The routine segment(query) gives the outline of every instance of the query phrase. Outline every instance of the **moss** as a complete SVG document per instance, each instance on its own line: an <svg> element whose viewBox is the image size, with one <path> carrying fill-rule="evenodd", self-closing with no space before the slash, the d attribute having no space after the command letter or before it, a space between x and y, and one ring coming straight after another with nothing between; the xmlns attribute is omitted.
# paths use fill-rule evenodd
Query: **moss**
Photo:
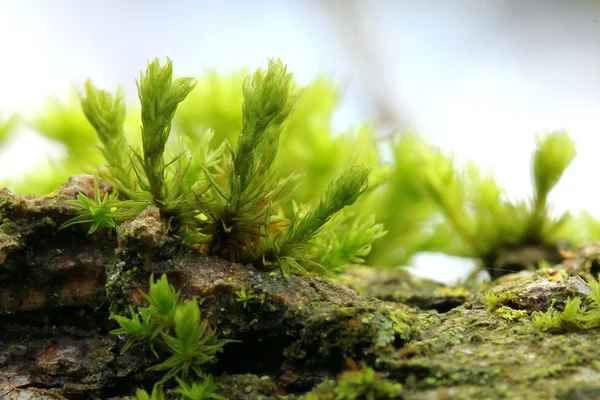
<svg viewBox="0 0 600 400"><path fill-rule="evenodd" d="M151 272L147 266L153 263L155 255L159 256L174 248L174 240L167 238L157 209L153 207L147 207L138 217L119 226L117 230L117 240L119 244L115 252L115 258L106 268L106 295L110 302L111 313L122 314L127 311L130 304L136 302L136 298L140 297L136 289L145 284Z"/></svg>
<svg viewBox="0 0 600 400"><path fill-rule="evenodd" d="M260 304L264 304L262 301L258 300L258 296L254 293L252 289L243 286L235 292L235 301L242 304L243 308L247 308L250 302L256 302L257 299Z"/></svg>
<svg viewBox="0 0 600 400"><path fill-rule="evenodd" d="M403 339L409 329L405 326L396 322L406 323L397 313L392 317L393 310L383 307L346 307L342 309L333 309L310 316L301 333L300 338L285 350L286 364L306 373L310 376L316 374L320 369L335 372L341 372L346 364L346 359L361 360L367 365L374 365L377 358L384 354L396 352L407 340Z"/></svg>
<svg viewBox="0 0 600 400"><path fill-rule="evenodd" d="M218 393L226 398L231 399L249 400L286 399L285 392L282 388L278 386L275 380L269 376L260 376L249 374L241 374L237 375L230 375L217 378L217 383L221 385L222 390Z"/></svg>
<svg viewBox="0 0 600 400"><path fill-rule="evenodd" d="M378 368L389 373L391 378L399 381L405 385L404 398L409 399L432 398L442 398L451 386L453 394L452 398L527 398L540 399L551 398L564 387L576 386L582 370L600 355L597 344L600 339L598 331L585 336L575 334L563 335L541 335L527 317L528 309L519 310L506 306L501 306L489 313L482 305L474 304L470 308L459 307L443 315L434 313L420 314L418 319L414 321L414 329L421 331L399 352L379 356ZM522 294L525 304L530 304L526 296ZM589 375L586 382L593 378Z"/></svg>
<svg viewBox="0 0 600 400"><path fill-rule="evenodd" d="M18 230L18 225L9 219L8 218L4 218L3 220L2 218L2 224L0 224L0 228L5 234L10 235L14 234L19 231Z"/></svg>
<svg viewBox="0 0 600 400"><path fill-rule="evenodd" d="M505 307L504 304L511 304L521 306L523 306L523 304L515 293L504 292L497 294L491 291L484 293L484 303L488 306L488 310L492 311L497 309L499 307Z"/></svg>
<svg viewBox="0 0 600 400"><path fill-rule="evenodd" d="M345 372L339 375L336 380L326 380L305 396L304 395L303 400L343 400L374 399L389 400L402 398L403 387L398 383L385 379L385 375L377 372L371 368L365 367L359 369L353 364L353 369Z"/></svg>
<svg viewBox="0 0 600 400"><path fill-rule="evenodd" d="M134 290L138 287L138 284L144 276L139 268L124 261L119 261L107 265L107 277L105 287L106 295L110 302L110 312L116 314L124 314L132 302L131 295Z"/></svg>

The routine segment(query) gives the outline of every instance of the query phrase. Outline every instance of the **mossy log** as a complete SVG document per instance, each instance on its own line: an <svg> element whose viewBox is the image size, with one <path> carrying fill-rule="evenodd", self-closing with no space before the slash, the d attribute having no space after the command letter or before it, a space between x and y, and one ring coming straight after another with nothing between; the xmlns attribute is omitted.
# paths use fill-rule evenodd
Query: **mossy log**
<svg viewBox="0 0 600 400"><path fill-rule="evenodd" d="M113 232L98 231L88 236L84 225L59 229L74 210L63 203L81 191L92 195L92 177L76 176L51 196L38 198L19 196L4 190L0 192L0 399L119 399L133 394L136 387L150 388L161 376L145 370L156 361L154 354L139 347L120 355L124 339L107 333L116 326L109 318L110 312L123 312L130 304L141 305L150 275L167 274L170 282L182 291L182 298L199 297L202 311L221 337L238 341L227 345L218 362L210 367L225 397L235 399L301 398L311 390L315 399L335 399L335 378L353 364L369 366L404 386L404 399L438 399L509 398L513 399L590 398L600 397L600 331L594 330L552 334L542 333L530 322L530 312L546 310L551 304L558 308L570 297L587 295L590 290L581 278L597 274L599 250L588 246L555 268L509 275L492 283L489 290L510 293L513 301L498 310L489 310L483 303L483 294L449 288L430 282L418 289L418 280L402 271L372 272L361 287L372 296L366 297L345 285L324 278L294 276L285 280L279 273L267 272L201 254L166 235L158 210L151 207ZM240 303L236 294L242 288L253 295Z"/></svg>
<svg viewBox="0 0 600 400"><path fill-rule="evenodd" d="M278 273L261 272L249 265L241 265L201 254L166 235L157 209L151 206L136 218L121 225L115 234L103 230L87 236L84 225L59 229L71 216L73 209L62 202L73 197L80 191L90 194L92 179L84 177L75 177L52 196L37 198L14 195L5 189L0 194L2 225L0 242L0 397L19 398L59 395L68 398L105 398L131 395L137 386L149 387L161 376L144 372L155 360L153 355L140 349L119 355L123 340L107 333L116 325L109 318L110 312L124 312L129 304L138 305L144 302L139 290L146 292L150 275L166 274L170 282L181 290L183 299L195 296L200 299L203 317L209 320L221 337L237 340L229 345L210 371L228 382L240 381L248 388L246 374L272 376L274 382L266 390L280 394L308 391L325 378L334 377L346 367L345 359L365 360L372 364L383 347L391 351L404 343L388 325L390 309L379 300L363 297L350 288L323 278L293 276L287 280ZM237 301L236 292L243 288L253 296L245 303ZM258 393L244 389L244 398L254 398ZM383 343L379 336L385 334L392 337ZM228 384L232 397L238 390Z"/></svg>

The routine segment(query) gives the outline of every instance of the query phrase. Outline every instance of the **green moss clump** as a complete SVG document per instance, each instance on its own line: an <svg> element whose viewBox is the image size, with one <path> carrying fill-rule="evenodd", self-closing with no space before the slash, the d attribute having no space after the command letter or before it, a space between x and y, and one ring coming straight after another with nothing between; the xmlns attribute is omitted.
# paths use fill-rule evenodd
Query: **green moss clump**
<svg viewBox="0 0 600 400"><path fill-rule="evenodd" d="M274 168L281 135L300 95L291 86L292 76L280 61L270 60L268 70L258 70L243 82L242 125L236 145L225 152L225 142L210 149L212 133L206 132L200 138L180 137L180 145L168 146L172 125L178 105L195 89L196 81L190 78L173 79L170 59L164 66L154 59L138 82L142 122L142 150L128 150L124 127L125 105L120 90L114 95L96 88L87 80L81 102L85 115L97 133L107 163L97 174L112 184L115 192L100 197L97 184L93 200L80 193L78 200L68 202L79 210L79 215L62 227L83 223L91 223L90 234L100 227L114 228L118 224L133 218L148 206L157 207L168 231L186 243L229 260L248 262L263 270L280 269L284 275L338 270L349 264L361 262L368 253L372 242L383 234L382 228L372 219L364 220L350 239L340 241L332 228L329 232L326 225L336 213L353 204L367 188L370 169L351 163L335 177L312 208L300 208L288 217L283 215L283 191L296 176L278 174ZM328 252L321 251L322 243L327 243Z"/></svg>
<svg viewBox="0 0 600 400"><path fill-rule="evenodd" d="M440 225L437 234L446 247L447 252L457 255L479 258L492 277L497 277L512 271L499 262L506 251L531 246L543 247L552 245L560 239L568 239L569 234L566 228L570 217L567 213L554 217L547 202L549 194L556 185L576 154L575 146L566 133L561 131L552 133L539 137L536 150L533 155L534 197L530 202L510 202L504 192L492 178L484 176L471 164L463 172L456 168L452 159L445 157L439 152L423 151L422 156L425 163L421 177L426 191L444 217L445 224ZM448 235L457 235L457 240L450 239Z"/></svg>
<svg viewBox="0 0 600 400"><path fill-rule="evenodd" d="M173 378L177 378L179 385L179 393L185 398L194 398L193 393L214 393L216 388L212 381L205 377L204 366L216 362L216 356L230 340L219 339L206 320L201 320L201 314L196 298L179 303L180 294L169 284L165 274L156 282L151 275L148 294L142 294L148 306L135 309L130 305L130 316L111 315L121 327L110 332L114 335L127 335L127 341L121 350L121 354L136 345L144 345L159 359L158 350L170 356L147 370L149 371L166 371L164 376L155 386L152 396L159 396L163 392L159 386ZM185 383L192 375L198 378L205 378L201 385L193 383L190 387ZM138 390L138 398L148 396L146 392ZM221 398L217 397L197 397L200 398Z"/></svg>
<svg viewBox="0 0 600 400"><path fill-rule="evenodd" d="M562 311L557 310L552 306L545 312L536 312L532 313L531 318L535 326L542 331L559 332L564 332L576 330L597 328L600 324L600 282L592 279L589 283L592 292L588 298L589 305L584 305L581 298L577 297L568 299Z"/></svg>
<svg viewBox="0 0 600 400"><path fill-rule="evenodd" d="M499 294L489 291L484 293L483 298L484 296L484 302L488 307L488 311L493 311L500 307L501 307L508 303L519 303L518 297L513 293L499 293Z"/></svg>
<svg viewBox="0 0 600 400"><path fill-rule="evenodd" d="M353 362L349 362L355 368L339 375L336 381L327 381L317 387L315 390L303 397L304 400L354 400L363 399L368 400L383 399L398 399L402 398L403 388L401 384L385 379L385 374L377 372L371 368L365 367L358 369Z"/></svg>

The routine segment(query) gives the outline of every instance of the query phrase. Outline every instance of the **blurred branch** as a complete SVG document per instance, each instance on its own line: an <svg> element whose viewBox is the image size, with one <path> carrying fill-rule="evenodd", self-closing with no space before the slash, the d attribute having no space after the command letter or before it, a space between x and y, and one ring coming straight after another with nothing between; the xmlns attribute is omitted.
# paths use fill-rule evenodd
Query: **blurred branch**
<svg viewBox="0 0 600 400"><path fill-rule="evenodd" d="M377 114L378 122L390 136L407 128L408 120L403 114L398 98L393 91L393 78L389 71L389 63L385 54L385 46L380 45L385 42L372 24L373 20L365 9L366 3L358 0L330 0L317 2L318 6L325 14L331 23L331 29L354 62L358 76Z"/></svg>

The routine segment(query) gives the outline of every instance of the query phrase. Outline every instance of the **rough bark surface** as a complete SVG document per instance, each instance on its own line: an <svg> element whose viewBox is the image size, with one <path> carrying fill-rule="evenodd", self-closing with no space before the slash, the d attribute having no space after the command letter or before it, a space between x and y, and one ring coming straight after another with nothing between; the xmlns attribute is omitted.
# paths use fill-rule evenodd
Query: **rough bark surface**
<svg viewBox="0 0 600 400"><path fill-rule="evenodd" d="M276 273L262 272L253 268L200 254L165 234L159 211L151 206L135 219L120 226L111 236L104 230L87 236L84 225L58 229L75 211L63 203L81 191L92 195L92 178L79 175L51 196L31 199L0 190L0 399L119 399L133 394L136 387L150 388L161 376L145 370L157 360L150 352L137 348L120 356L123 339L108 334L115 325L108 315L144 302L139 293L147 289L149 275L166 273L171 283L182 291L183 298L199 297L204 318L208 319L221 337L239 341L228 344L211 370L228 399L301 398L311 390L316 399L335 399L335 378L354 363L371 367L404 386L404 399L446 399L501 398L528 399L570 398L583 399L600 397L600 333L596 330L551 334L539 332L529 319L532 311L544 311L552 304L559 309L569 297L589 295L589 288L583 279L598 274L600 249L588 246L555 268L506 276L490 284L489 291L512 294L500 312L486 309L482 294L417 279L400 270L375 271L359 270L346 276L346 281L364 295L346 285L322 278L292 276L288 281ZM236 292L242 288L253 294L246 305L236 300Z"/></svg>
<svg viewBox="0 0 600 400"><path fill-rule="evenodd" d="M101 231L87 236L85 226L75 226L60 231L59 226L72 217L73 209L62 202L75 197L79 190L89 193L91 182L80 177L73 180L51 197L31 198L14 195L4 189L0 194L1 232L0 245L0 397L7 398L110 398L131 395L136 387L149 387L161 376L144 371L156 359L140 350L118 355L123 341L107 334L114 324L109 318L110 311L121 312L130 304L141 305L140 290L146 291L150 274L167 274L170 282L181 290L183 299L197 296L201 301L202 312L222 337L240 341L228 345L211 372L227 382L232 398L250 398L308 391L325 378L334 376L345 368L345 358L373 360L380 346L379 331L389 329L378 325L389 320L390 309L379 300L366 298L344 285L317 277L292 277L286 280L277 273L259 272L250 265L246 266L203 255L194 250L179 245L165 234L158 210L151 206L135 219L120 226L113 236ZM242 287L254 295L245 305L237 301L235 293ZM246 374L270 376L269 380L252 380ZM231 382L239 382L245 387L240 392ZM256 388L247 382L261 383Z"/></svg>

